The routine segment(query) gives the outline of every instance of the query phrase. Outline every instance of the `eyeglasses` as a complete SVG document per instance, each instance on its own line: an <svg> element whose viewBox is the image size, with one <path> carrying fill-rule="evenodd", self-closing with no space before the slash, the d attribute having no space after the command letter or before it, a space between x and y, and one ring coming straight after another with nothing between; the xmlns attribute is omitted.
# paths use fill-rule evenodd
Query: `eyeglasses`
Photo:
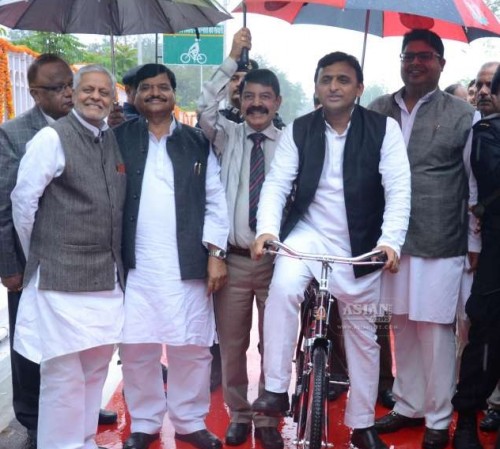
<svg viewBox="0 0 500 449"><path fill-rule="evenodd" d="M425 52L405 52L400 54L400 58L402 62L408 63L413 61L416 57L420 62L427 62L431 61L434 57L441 58L441 54L440 56L439 54L429 51Z"/></svg>
<svg viewBox="0 0 500 449"><path fill-rule="evenodd" d="M42 85L36 86L32 86L33 88L37 88L56 93L58 94L63 92L64 91L68 88L73 89L73 86L71 82L71 84L65 83L66 84L61 84L52 86L48 85L46 86Z"/></svg>

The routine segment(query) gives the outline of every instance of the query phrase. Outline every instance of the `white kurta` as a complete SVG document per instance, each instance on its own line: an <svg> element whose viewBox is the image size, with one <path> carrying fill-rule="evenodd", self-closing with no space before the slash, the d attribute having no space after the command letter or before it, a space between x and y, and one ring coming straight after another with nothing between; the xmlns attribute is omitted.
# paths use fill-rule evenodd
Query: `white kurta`
<svg viewBox="0 0 500 449"><path fill-rule="evenodd" d="M37 363L59 356L103 345L120 343L124 316L123 305L123 293L117 282L113 291L90 292L58 292L38 289L38 271L24 290L20 301L16 324L14 346L15 350L27 358ZM58 134L53 128L47 127L36 134L34 138L27 144L26 153L21 161L16 186L12 193L13 219L24 253L28 254L31 235L39 201L45 189L53 179L61 175L65 167L65 156ZM100 130L82 120L73 112L82 124L93 132L97 136ZM108 129L105 124L101 130Z"/></svg>
<svg viewBox="0 0 500 449"><path fill-rule="evenodd" d="M355 280L352 266L333 264L329 289L338 298L344 333L352 388L345 415L345 425L355 428L365 428L373 425L378 380L379 348L377 344L374 320L380 295L380 270ZM297 336L299 305L303 298L303 292L312 275L320 277L321 264L317 262L307 262L278 257L266 304L264 322L264 369L266 390L274 392L284 392L288 390L291 377L293 355ZM297 224L285 242L295 249L306 252L350 256L351 252L343 185L343 156L348 129L339 135L327 124L325 134L326 139L325 158L322 171L314 198L305 215ZM398 253L404 241L409 218L410 204L410 173L406 150L399 127L393 119L387 119L386 131L381 150L379 168L385 192L385 205L382 232L378 244L390 246ZM297 172L299 164L298 150L293 140L293 125L284 131L269 173L265 180L258 209L257 228L258 235L266 233L278 235L283 205ZM350 309L352 305L361 306L358 313ZM369 196L371 192L362 192Z"/></svg>
<svg viewBox="0 0 500 449"><path fill-rule="evenodd" d="M340 256L352 256L351 251L345 204L342 169L345 141L349 127L340 136L327 123L325 161L315 196L304 217L300 220L287 239L286 243L299 251L325 253ZM376 245L386 245L399 252L404 241L409 218L410 198L410 189L409 166L405 147L398 124L392 119L388 117L379 167L385 191L385 207L382 234ZM293 139L293 127L289 126L284 132L270 171L263 186L257 220L257 235L268 233L278 236L284 202L298 171L299 160L298 151ZM379 300L380 292L380 271L355 279L352 267L348 265L334 264L330 279L330 291L339 299L349 302L354 301L359 302ZM305 262L316 278L320 277L321 264L314 262Z"/></svg>
<svg viewBox="0 0 500 449"><path fill-rule="evenodd" d="M125 295L125 320L123 342L128 344L141 343L163 343L175 346L188 345L211 346L215 337L215 324L212 299L207 293L206 280L181 281L177 244L173 165L165 149L167 135L159 140L150 134L148 154L144 174L137 226L136 239L136 268L129 271ZM206 184L206 194L207 198L203 238L204 243L210 243L222 248L226 247L228 232L228 222L224 191L220 179L219 168L215 156L212 152L208 158Z"/></svg>
<svg viewBox="0 0 500 449"><path fill-rule="evenodd" d="M417 321L425 321L444 324L453 322L455 318L460 287L465 261L465 256L461 256L445 258L426 258L406 255L401 258L399 273L395 276L384 273L382 280L382 297L384 302L391 304L393 314L409 314L409 319ZM401 109L401 125L406 144L408 144L413 126L419 107L428 100L434 91L421 98L410 114L400 94L396 94L396 100ZM476 204L477 188L470 166L471 134L464 149L463 159L466 172L469 178L469 204ZM469 251L479 251L480 245L479 236L474 234L475 220L471 217L469 235Z"/></svg>

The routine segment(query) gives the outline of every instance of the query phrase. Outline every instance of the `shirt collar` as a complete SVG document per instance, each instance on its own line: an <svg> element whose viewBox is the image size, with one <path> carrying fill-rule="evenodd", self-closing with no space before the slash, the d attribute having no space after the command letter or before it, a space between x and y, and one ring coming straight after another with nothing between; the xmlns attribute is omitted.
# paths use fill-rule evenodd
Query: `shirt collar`
<svg viewBox="0 0 500 449"><path fill-rule="evenodd" d="M73 109L72 112L80 123L86 128L90 130L94 135L96 137L98 136L103 132L110 128L109 127L105 121L102 121L102 124L100 128L93 125L89 123L81 117L75 109Z"/></svg>
<svg viewBox="0 0 500 449"><path fill-rule="evenodd" d="M404 86L403 88L398 91L394 94L394 98L396 102L399 106L402 109L406 110L407 108L405 102L404 104L403 94L405 90ZM417 104L421 104L430 101L431 97L438 89L439 88L436 88L426 94L418 100Z"/></svg>
<svg viewBox="0 0 500 449"><path fill-rule="evenodd" d="M266 138L273 141L277 139L279 135L279 130L271 123L268 127L261 131L260 132L266 136ZM250 134L251 134L259 132L250 127L247 122L244 122L245 130L245 134L247 138Z"/></svg>

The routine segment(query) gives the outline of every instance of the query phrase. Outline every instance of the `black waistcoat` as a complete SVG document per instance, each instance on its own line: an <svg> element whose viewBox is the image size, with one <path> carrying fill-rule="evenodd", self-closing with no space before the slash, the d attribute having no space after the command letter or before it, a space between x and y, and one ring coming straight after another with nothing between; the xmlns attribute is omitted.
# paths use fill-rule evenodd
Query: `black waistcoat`
<svg viewBox="0 0 500 449"><path fill-rule="evenodd" d="M206 201L205 181L209 151L209 143L200 130L183 124L178 123L173 133L167 140L167 152L173 164L175 197L177 241L181 278L184 280L205 278L207 274L208 252L202 243ZM144 172L148 150L149 136L147 123L142 116L125 122L114 130L127 169L127 193L124 210L123 238L122 249L125 269L136 268L135 247L137 222ZM156 201L162 201L161 197Z"/></svg>
<svg viewBox="0 0 500 449"><path fill-rule="evenodd" d="M345 202L352 255L354 256L373 250L380 236L385 204L383 188L379 171L380 153L386 130L386 117L356 105L353 111L344 151L343 176ZM326 125L321 108L295 120L293 124L294 141L299 150L299 167L294 198L282 227L281 238L283 241L306 212L316 193L322 171L325 157L325 133ZM378 269L373 267L354 267L355 276L358 277Z"/></svg>

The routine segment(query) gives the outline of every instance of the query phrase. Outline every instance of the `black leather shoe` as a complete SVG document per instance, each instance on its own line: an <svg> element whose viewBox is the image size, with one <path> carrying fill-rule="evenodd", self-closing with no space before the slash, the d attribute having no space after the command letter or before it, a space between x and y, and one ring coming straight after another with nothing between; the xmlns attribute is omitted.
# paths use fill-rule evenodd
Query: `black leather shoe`
<svg viewBox="0 0 500 449"><path fill-rule="evenodd" d="M255 429L255 438L259 439L264 449L284 449L284 442L282 437L279 431L274 427L259 427Z"/></svg>
<svg viewBox="0 0 500 449"><path fill-rule="evenodd" d="M152 442L159 438L159 433L153 434L149 434L141 432L132 432L125 442L122 449L147 449Z"/></svg>
<svg viewBox="0 0 500 449"><path fill-rule="evenodd" d="M380 438L375 430L374 426L366 428L360 429L354 429L351 436L351 442L350 446L359 449L388 449L388 447Z"/></svg>
<svg viewBox="0 0 500 449"><path fill-rule="evenodd" d="M424 418L413 418L407 417L398 413L392 410L390 413L375 421L375 430L380 434L396 432L397 431L404 428L417 427L422 425L426 422Z"/></svg>
<svg viewBox="0 0 500 449"><path fill-rule="evenodd" d="M206 429L203 429L198 431L187 434L180 434L175 431L175 438L181 441L189 443L199 449L222 449L222 442L213 434Z"/></svg>
<svg viewBox="0 0 500 449"><path fill-rule="evenodd" d="M379 392L378 395L377 401L384 407L390 410L392 410L394 407L396 403L391 389L387 389Z"/></svg>
<svg viewBox="0 0 500 449"><path fill-rule="evenodd" d="M225 439L225 444L231 446L237 446L242 444L246 441L251 430L251 423L241 423L231 422L226 432Z"/></svg>
<svg viewBox="0 0 500 449"><path fill-rule="evenodd" d="M252 405L252 411L266 414L271 416L276 415L282 415L286 413L289 409L289 400L288 393L278 393L270 392L264 389L264 392L256 399Z"/></svg>
<svg viewBox="0 0 500 449"><path fill-rule="evenodd" d="M481 420L479 424L479 428L483 431L488 432L492 432L496 431L500 429L500 410L494 409L488 409L485 416Z"/></svg>
<svg viewBox="0 0 500 449"><path fill-rule="evenodd" d="M99 414L98 424L101 425L108 425L115 424L117 421L117 413L113 411L110 410L100 409Z"/></svg>
<svg viewBox="0 0 500 449"><path fill-rule="evenodd" d="M431 429L426 427L422 444L422 449L444 449L448 445L449 441L449 429L438 430L440 429Z"/></svg>

